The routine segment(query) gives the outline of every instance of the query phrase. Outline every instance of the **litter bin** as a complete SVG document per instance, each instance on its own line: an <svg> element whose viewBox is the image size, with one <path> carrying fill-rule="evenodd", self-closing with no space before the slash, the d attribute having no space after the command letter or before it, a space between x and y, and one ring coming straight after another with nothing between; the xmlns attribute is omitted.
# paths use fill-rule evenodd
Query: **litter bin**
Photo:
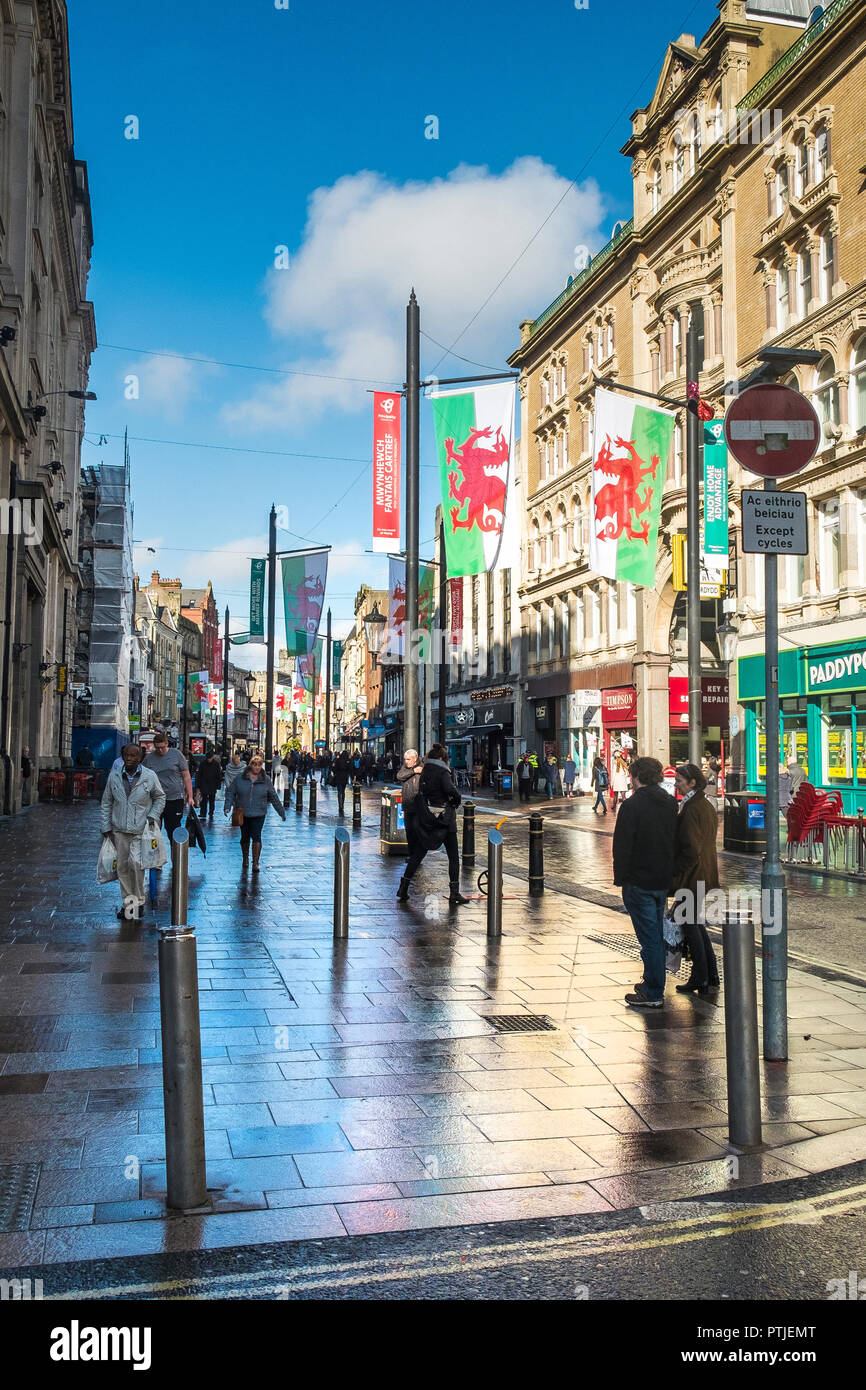
<svg viewBox="0 0 866 1390"><path fill-rule="evenodd" d="M513 786L514 774L512 770L501 769L496 771L495 775L496 797L496 801L507 800L513 800Z"/></svg>
<svg viewBox="0 0 866 1390"><path fill-rule="evenodd" d="M766 852L767 839L766 830L766 799L764 795L744 792L727 791L724 800L723 849L742 853L761 854Z"/></svg>
<svg viewBox="0 0 866 1390"><path fill-rule="evenodd" d="M409 854L403 812L401 789L388 789L383 791L381 799L380 828L380 851L383 855L400 854Z"/></svg>

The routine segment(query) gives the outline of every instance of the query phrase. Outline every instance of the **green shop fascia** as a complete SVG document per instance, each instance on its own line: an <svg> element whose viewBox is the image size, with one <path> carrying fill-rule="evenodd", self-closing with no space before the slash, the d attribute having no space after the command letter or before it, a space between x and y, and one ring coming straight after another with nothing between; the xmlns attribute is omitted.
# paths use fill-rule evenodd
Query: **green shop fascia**
<svg viewBox="0 0 866 1390"><path fill-rule="evenodd" d="M862 640L779 650L780 735L781 764L798 760L815 788L841 791L846 815L866 804L866 637ZM745 745L747 790L764 789L766 769L764 655L745 656L738 661L738 698L745 711Z"/></svg>

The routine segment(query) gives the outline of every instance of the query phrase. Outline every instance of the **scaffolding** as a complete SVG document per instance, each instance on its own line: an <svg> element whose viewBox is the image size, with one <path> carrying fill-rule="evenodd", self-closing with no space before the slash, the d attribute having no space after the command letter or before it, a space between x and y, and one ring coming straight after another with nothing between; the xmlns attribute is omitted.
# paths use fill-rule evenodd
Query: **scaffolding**
<svg viewBox="0 0 866 1390"><path fill-rule="evenodd" d="M133 642L133 570L131 524L130 468L127 454L122 466L102 465L89 469L86 481L93 487L92 534L86 537L87 560L82 575L84 581L79 610L79 633L82 640L89 626L89 642L80 641L80 647L87 646L87 682L91 697L88 724L93 727L114 729L125 736L128 730L130 690L130 665Z"/></svg>

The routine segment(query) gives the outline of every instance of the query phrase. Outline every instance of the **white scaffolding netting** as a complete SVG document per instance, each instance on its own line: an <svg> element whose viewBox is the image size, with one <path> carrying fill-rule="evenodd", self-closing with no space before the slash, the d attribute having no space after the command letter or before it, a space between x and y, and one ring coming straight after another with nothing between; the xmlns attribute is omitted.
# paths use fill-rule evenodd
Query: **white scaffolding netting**
<svg viewBox="0 0 866 1390"><path fill-rule="evenodd" d="M129 706L130 657L132 629L133 580L130 494L128 469L122 466L102 465L98 471L98 493L93 530L93 606L90 643L90 684L92 692L91 724L126 730Z"/></svg>

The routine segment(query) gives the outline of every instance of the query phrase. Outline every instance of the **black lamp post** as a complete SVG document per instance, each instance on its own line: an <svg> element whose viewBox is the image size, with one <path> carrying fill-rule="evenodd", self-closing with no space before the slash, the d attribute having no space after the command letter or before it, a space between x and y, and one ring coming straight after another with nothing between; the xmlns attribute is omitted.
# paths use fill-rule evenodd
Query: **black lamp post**
<svg viewBox="0 0 866 1390"><path fill-rule="evenodd" d="M367 647L373 658L373 669L376 669L377 661L387 620L378 610L378 604L374 603L373 610L364 619L366 642Z"/></svg>

